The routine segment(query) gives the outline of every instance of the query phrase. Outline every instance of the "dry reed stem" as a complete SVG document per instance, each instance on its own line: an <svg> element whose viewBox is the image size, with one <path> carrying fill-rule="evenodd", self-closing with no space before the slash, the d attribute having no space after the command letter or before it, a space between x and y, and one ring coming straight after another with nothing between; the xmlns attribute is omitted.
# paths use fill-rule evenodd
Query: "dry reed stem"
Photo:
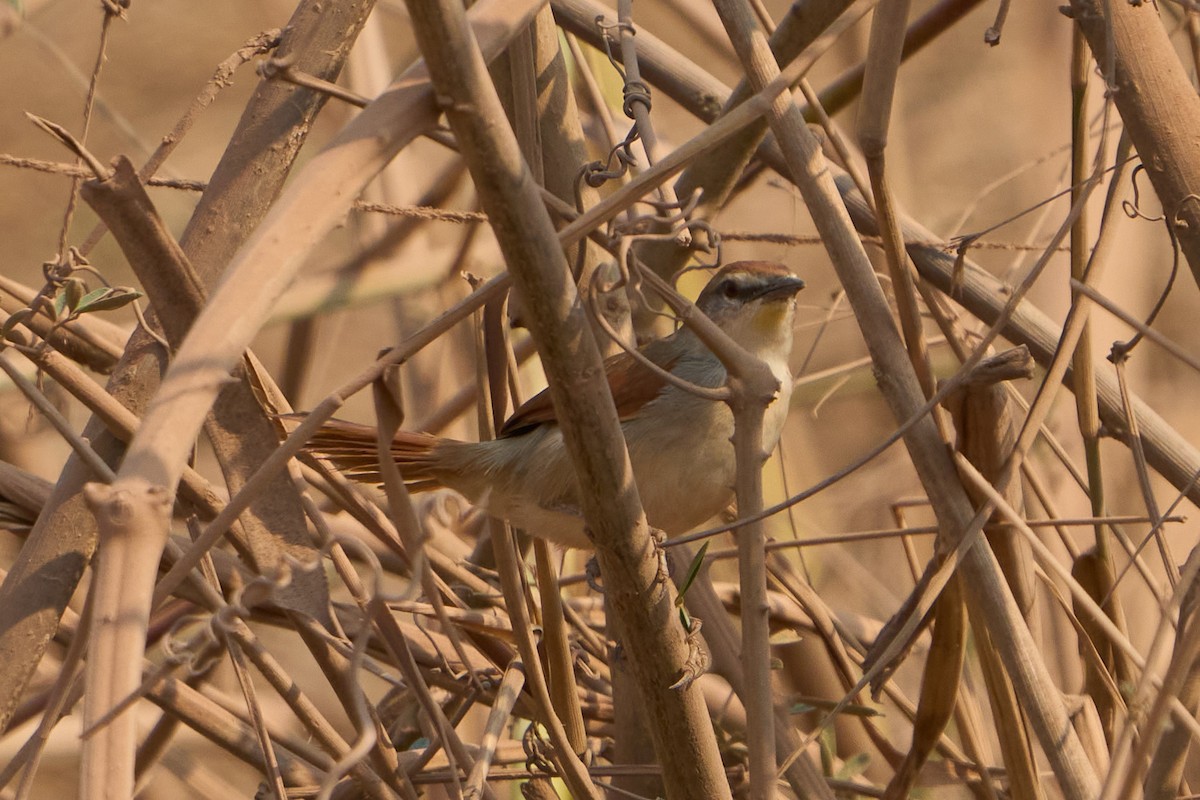
<svg viewBox="0 0 1200 800"><path fill-rule="evenodd" d="M665 151L659 141L650 117L651 105L649 87L642 82L640 68L637 55L638 41L635 35L639 29L633 25L633 0L619 0L617 10L617 38L620 45L621 63L624 70L625 94L625 114L632 118L648 164L652 166L663 157ZM672 185L664 183L658 190L663 202L679 208L681 202ZM691 243L685 228L677 237L681 245Z"/></svg>
<svg viewBox="0 0 1200 800"><path fill-rule="evenodd" d="M892 103L904 42L903 31L909 8L909 0L884 0L873 15L863 88L862 105L858 120L858 139L867 163L871 187L871 198L879 225L902 332L913 368L927 397L934 393L934 380L922 324L916 289L906 255L897 217L897 204L892 192L886 168L886 151Z"/></svg>
<svg viewBox="0 0 1200 800"><path fill-rule="evenodd" d="M1143 685L1158 686L1161 679L1146 666L1155 662L1153 646L1150 656L1143 656L1130 642L1125 633L1116 626L1087 589L1058 560L1018 513L1004 501L997 503L997 511L1031 543L1035 556L1047 571L1058 577L1068 588L1077 607L1085 610L1088 618L1107 639L1120 649L1141 672L1139 680ZM975 487L996 501L1000 496L993 486L980 476L973 466L965 467L963 459L959 459L959 467ZM1181 600L1177 591L1161 609L1166 628L1171 628ZM1194 558L1183 568L1186 581L1189 569L1193 575L1200 570L1200 564ZM1200 733L1200 722L1193 721L1192 728ZM1155 638L1165 639L1160 630ZM1175 705L1175 713L1180 713L1181 706Z"/></svg>
<svg viewBox="0 0 1200 800"><path fill-rule="evenodd" d="M1189 750L1192 745L1192 731L1174 720L1166 720L1158 745L1154 749L1142 783L1143 796L1150 798L1173 798L1179 793ZM1181 632L1178 636L1169 672L1184 673L1174 692L1187 711L1194 716L1200 701L1200 667L1195 659L1195 652L1188 652L1188 639L1184 636L1194 623L1194 613L1181 617Z"/></svg>
<svg viewBox="0 0 1200 800"><path fill-rule="evenodd" d="M933 635L921 682L921 693L909 752L894 774L885 791L885 800L900 800L908 796L916 781L919 770L923 766L952 716L956 704L966 647L967 622L966 611L958 581L952 581L938 599L934 609L935 619Z"/></svg>
<svg viewBox="0 0 1200 800"><path fill-rule="evenodd" d="M402 545L412 560L412 574L428 599L460 657L466 663L467 658L455 629L446 617L440 588L437 584L425 554L425 537L398 467L391 455L390 445L404 418L397 386L392 384L397 372L390 369L373 382L373 396L378 428L377 454L388 503L389 515L400 537ZM420 673L413 670L405 673L411 689L415 688L425 711L437 726L439 735L462 770L469 773L474 769L474 761L464 757L466 751L453 727L449 725L440 706L434 700ZM405 653L402 663L415 662L410 653ZM379 590L377 578L375 591Z"/></svg>
<svg viewBox="0 0 1200 800"><path fill-rule="evenodd" d="M737 534L739 579L742 595L742 655L746 671L745 691L741 696L751 722L748 729L750 750L750 795L753 799L774 797L776 777L775 702L771 669L769 607L766 601L766 535L764 521L757 519L739 527ZM751 517L763 509L762 469L767 456L762 450L764 414L777 389L774 378L764 364L759 367L765 375L756 376L757 383L730 374L729 385L732 395L730 404L735 420L734 444L737 464L736 493L739 511Z"/></svg>
<svg viewBox="0 0 1200 800"><path fill-rule="evenodd" d="M773 726L775 702L770 674L769 633L767 622L765 558L762 522L758 521L742 530L739 540L739 573L743 595L743 642L742 651L747 673L746 693L742 696L750 718L757 720L749 730L750 796L755 799L775 797L776 757ZM768 82L779 79L779 70L753 15L744 3L716 2L715 6L738 54L751 85L760 91ZM762 509L761 470L755 465L753 471L759 482L746 485L749 454L740 449L741 442L734 442L738 450L739 511L750 516ZM767 119L777 136L784 137L784 115L791 106L790 98L782 95L773 102ZM743 508L743 488L756 503L752 506ZM738 415L737 422L739 437L745 423L754 421ZM801 160L792 163L799 176ZM741 409L734 405L735 417ZM751 428L757 436L761 428ZM759 427L762 419L760 414L757 419Z"/></svg>
<svg viewBox="0 0 1200 800"><path fill-rule="evenodd" d="M1015 348L981 364L978 371L985 374L980 381L972 381L945 403L952 415L958 436L957 447L989 480L996 481L1003 473L1005 462L1016 443L1016 404L1000 381L1032 377L1031 358L1026 348ZM996 724L1002 756L1012 786L1017 787L1021 796L1038 797L1042 793L1036 775L1036 760L1028 734L1028 727L1017 700L1012 683L1007 677L985 625L976 630L979 658L988 698ZM1015 531L995 518L984 530L1024 618L1031 621L1035 596L1034 571L1030 545ZM1020 481L1012 481L1003 494L1013 508L1024 510ZM990 364L997 368L990 375L983 368ZM983 498L972 491L973 500L979 505Z"/></svg>
<svg viewBox="0 0 1200 800"><path fill-rule="evenodd" d="M905 61L923 49L979 5L979 0L943 0L912 23L905 32L901 60ZM861 94L867 64L863 62L850 69L834 80L820 92L820 104L831 114L842 109Z"/></svg>
<svg viewBox="0 0 1200 800"><path fill-rule="evenodd" d="M85 694L85 717L91 725L135 691L141 682L141 658L130 658L130 654L144 652L148 615L130 608L130 597L122 577L158 569L158 553L138 552L135 541L152 541L168 529L171 498L166 488L143 481L127 481L115 485L87 484L85 494L99 524L104 547L99 548L95 567L98 577L91 599L93 618ZM136 744L135 716L127 711L104 726L84 743L81 780L90 796L131 797L133 793L133 760ZM104 630L105 636L96 636L96 630ZM96 669L95 664L104 664L104 671Z"/></svg>
<svg viewBox="0 0 1200 800"><path fill-rule="evenodd" d="M1076 378L1074 395L1080 432L1083 438L1088 476L1088 485L1093 514L1101 516L1106 508L1099 445L1099 414L1095 395L1090 324L1085 324L1073 357L1072 368ZM1072 41L1071 81L1072 101L1072 146L1071 169L1072 203L1078 199L1078 187L1086 179L1088 168L1088 129L1087 120L1088 76L1091 64L1081 32L1076 28ZM1071 277L1074 282L1083 282L1089 261L1088 220L1086 208L1079 216L1071 231ZM1097 525L1095 532L1097 550L1105 560L1111 560L1105 528ZM1109 223L1113 204L1110 192L1102 225ZM1115 179L1110 182L1110 188L1118 185Z"/></svg>
<svg viewBox="0 0 1200 800"><path fill-rule="evenodd" d="M146 697L165 711L177 716L190 728L241 760L256 767L261 767L261 756L255 735L250 725L233 713L175 678L163 677L149 687ZM291 745L316 760L315 764L290 748L282 746L276 748L276 755L284 781L292 787L319 784L320 770L330 764L326 758L319 758L302 741L292 740Z"/></svg>
<svg viewBox="0 0 1200 800"><path fill-rule="evenodd" d="M153 153L138 171L139 180L145 181L154 176L173 151L180 145L204 110L212 104L222 90L232 84L234 75L239 68L255 57L269 52L280 44L281 33L277 28L260 33L248 40L236 51L218 65L212 76L171 130L164 135ZM79 249L86 256L106 234L106 226L101 222L88 235Z"/></svg>
<svg viewBox="0 0 1200 800"><path fill-rule="evenodd" d="M251 723L260 746L264 765L265 778L275 800L287 800L287 791L283 783L274 747L263 716L263 711L257 699L257 694L243 654L238 646L226 640L224 644L240 688L243 694Z"/></svg>
<svg viewBox="0 0 1200 800"><path fill-rule="evenodd" d="M12 332L11 341L22 348L22 352L41 370L80 402L105 425L106 429L118 440L126 442L132 438L139 424L137 417L94 382L74 363L65 356L53 350L47 350L39 342L27 337L19 329ZM198 513L210 518L218 513L224 504L221 491L189 466L182 475L181 486L184 498L194 505Z"/></svg>
<svg viewBox="0 0 1200 800"><path fill-rule="evenodd" d="M1167 677L1160 678L1145 667L1155 658L1159 643L1165 641L1161 625L1148 657L1143 658L1121 631L1117 629L1108 616L1025 523L1018 512L1010 507L989 482L962 456L957 456L957 465L961 473L980 491L986 494L999 512L1030 541L1036 556L1044 567L1067 585L1078 608L1084 609L1094 624L1142 670L1133 701L1144 698L1153 704L1150 714L1158 716L1170 712L1175 721L1190 728L1194 737L1200 738L1200 724L1177 697L1177 688L1167 683ZM1135 770L1131 770L1133 731L1138 722L1131 717L1126 719L1118 738L1111 747L1113 754L1112 768L1105 774L1102 797L1112 797L1120 792ZM1189 585L1200 572L1200 551L1194 551L1183 571L1182 585ZM1177 592L1172 601L1173 607L1164 610L1161 620L1169 620L1181 600ZM1188 648L1200 648L1200 636L1188 641ZM1183 678L1178 668L1172 678L1176 683ZM1149 698L1152 689L1158 689L1151 702ZM1192 663L1186 658L1172 663Z"/></svg>
<svg viewBox="0 0 1200 800"><path fill-rule="evenodd" d="M529 607L524 593L520 563L509 526L498 519L488 518L489 535L518 653L526 670L526 679L533 696L534 718L540 719L547 728L556 747L555 760L566 767L564 774L570 774L567 770L583 771L566 730L556 713L555 706L534 639ZM577 775L568 785L583 784L585 798L600 794L591 785L591 778Z"/></svg>
<svg viewBox="0 0 1200 800"><path fill-rule="evenodd" d="M175 342L182 340L189 320L197 315L205 293L198 276L157 215L127 159L118 159L112 173L104 181L85 183L84 196L108 224L132 264L136 266L164 321L167 335ZM256 496L241 492L251 500L242 507L254 512L241 520L249 563L259 569L273 569L286 558L307 564L318 558L302 527L291 523L287 518L297 514L303 520L298 504L289 504L276 485L276 491ZM235 492L244 481L243 475L259 460L255 452L269 452L275 442L273 429L268 426L269 445L253 433L255 420L267 425L263 413L245 385L240 400L229 394L212 425L220 424L224 429L212 437L229 486ZM322 573L302 571L280 588L278 602L307 617L329 622L328 597ZM240 405L245 410L248 403L254 412L233 425L238 431L231 439L227 412ZM97 572L97 581L114 581L122 587L128 575L122 571ZM130 609L97 607L93 611L100 619L119 618ZM110 666L93 658L88 665L102 675L111 670ZM294 493L293 483L284 476L273 477L275 481ZM120 592L96 592L94 600L116 596ZM156 558L151 551L145 551L137 558Z"/></svg>
<svg viewBox="0 0 1200 800"><path fill-rule="evenodd" d="M474 800L479 797L503 730L511 721L513 709L524 683L524 672L520 662L515 661L508 666L497 690L497 696L491 707L480 748L482 752L470 774L463 795L466 800Z"/></svg>
<svg viewBox="0 0 1200 800"><path fill-rule="evenodd" d="M971 381L943 404L951 412L957 437L957 448L991 480L999 480L1008 457L1017 441L1017 405L1006 388L997 382L1032 377L1032 359L1026 347L1012 349L981 363L975 372L981 374L980 379ZM985 533L1024 617L1030 621L1035 595L1029 548L1022 538L1002 524L994 523L985 527ZM1023 495L1019 481L1013 481L1004 493L1011 506L1024 510Z"/></svg>
<svg viewBox="0 0 1200 800"><path fill-rule="evenodd" d="M229 145L180 241L207 286L211 286L277 196L316 117L328 98L323 93L264 80L259 83ZM233 375L239 382L217 396L205 429L231 494L239 493L277 444L274 427L251 387L270 383L270 378L259 372L251 355ZM375 2L302 0L298 2L274 56L322 79L336 79ZM293 481L281 473L255 496L239 520L251 547L250 564L262 572L270 572L287 559L308 563L318 556L304 529L304 517ZM328 588L320 571L300 571L280 590L279 603L300 615L330 625ZM320 645L313 643L319 660Z"/></svg>
<svg viewBox="0 0 1200 800"><path fill-rule="evenodd" d="M94 477L103 482L110 482L115 474L111 469L81 437L77 435L63 415L35 385L21 374L19 370L12 364L8 354L0 354L0 368L30 403L51 425L63 440L67 442L78 458L82 461L95 473Z"/></svg>

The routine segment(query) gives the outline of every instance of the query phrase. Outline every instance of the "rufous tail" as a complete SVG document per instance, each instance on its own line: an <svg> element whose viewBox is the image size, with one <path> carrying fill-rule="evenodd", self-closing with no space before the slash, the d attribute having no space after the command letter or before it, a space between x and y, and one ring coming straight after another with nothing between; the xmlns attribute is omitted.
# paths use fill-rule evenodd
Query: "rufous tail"
<svg viewBox="0 0 1200 800"><path fill-rule="evenodd" d="M355 481L378 484L382 482L376 449L377 433L374 427L331 418L308 442L303 451L328 461L340 471ZM391 443L391 453L399 468L406 484L411 491L421 491L438 488L442 485L433 475L436 462L433 453L440 440L437 436L420 432L399 431ZM276 420L286 435L295 429L305 419L303 414L277 415Z"/></svg>

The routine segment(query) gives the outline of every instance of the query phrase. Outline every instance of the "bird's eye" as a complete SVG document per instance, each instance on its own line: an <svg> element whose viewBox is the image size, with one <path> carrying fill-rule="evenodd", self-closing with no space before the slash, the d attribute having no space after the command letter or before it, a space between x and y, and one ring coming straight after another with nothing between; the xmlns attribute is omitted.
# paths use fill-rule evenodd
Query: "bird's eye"
<svg viewBox="0 0 1200 800"><path fill-rule="evenodd" d="M738 287L735 282L731 280L726 280L721 287L721 291L724 296L729 299L733 299L737 297L739 292Z"/></svg>

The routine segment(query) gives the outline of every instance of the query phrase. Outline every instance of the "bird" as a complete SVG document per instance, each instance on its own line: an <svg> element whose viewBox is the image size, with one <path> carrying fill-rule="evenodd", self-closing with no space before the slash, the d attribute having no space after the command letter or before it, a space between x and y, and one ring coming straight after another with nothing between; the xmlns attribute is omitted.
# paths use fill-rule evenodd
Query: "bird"
<svg viewBox="0 0 1200 800"><path fill-rule="evenodd" d="M494 516L566 548L592 549L579 503L580 491L548 391L544 390L519 407L492 440L466 442L413 431L397 432L390 451L410 491L450 488ZM669 382L625 351L605 360L606 375L626 441L634 478L649 525L669 537L688 532L725 510L733 496L736 474L733 413L725 402L703 397ZM765 412L762 442L765 457L779 441L790 400L792 381L788 360L792 345L797 295L805 283L780 263L765 261L738 261L719 268L698 296L695 305L736 342L768 365L780 386ZM306 451L327 460L353 480L380 483L374 427L330 419L307 444ZM642 346L639 353L655 365L692 384L708 388L725 386L727 372L721 362L687 326Z"/></svg>

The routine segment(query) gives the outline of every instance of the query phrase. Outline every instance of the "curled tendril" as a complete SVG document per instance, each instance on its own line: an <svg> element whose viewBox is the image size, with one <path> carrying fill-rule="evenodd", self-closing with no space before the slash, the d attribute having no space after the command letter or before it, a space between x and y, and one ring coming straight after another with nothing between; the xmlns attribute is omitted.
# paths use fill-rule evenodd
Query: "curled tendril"
<svg viewBox="0 0 1200 800"><path fill-rule="evenodd" d="M1140 185L1137 177L1146 170L1144 164L1137 164L1132 171L1130 177L1133 195L1133 200L1123 200L1121 205L1123 210L1130 219L1141 219L1153 222L1165 220L1165 215L1149 216L1140 210Z"/></svg>
<svg viewBox="0 0 1200 800"><path fill-rule="evenodd" d="M546 755L548 744L543 737L540 726L536 723L528 726L522 737L522 745L526 758L526 768L531 772L535 771L550 775L557 775L555 768Z"/></svg>
<svg viewBox="0 0 1200 800"><path fill-rule="evenodd" d="M652 97L649 85L642 81L634 81L626 80L623 86L623 113L632 120L635 116L635 104L642 104L648 113L652 108Z"/></svg>
<svg viewBox="0 0 1200 800"><path fill-rule="evenodd" d="M91 267L90 263L76 246L69 247L65 256L59 255L56 260L43 262L43 274L45 281L57 288L76 271L82 269L87 269L93 274L100 275Z"/></svg>
<svg viewBox="0 0 1200 800"><path fill-rule="evenodd" d="M1167 282L1147 317L1143 328L1139 330L1127 341L1113 343L1108 359L1115 364L1125 360L1133 349L1144 339L1144 330L1151 327L1162 309L1172 289L1178 273L1181 257L1181 247L1174 228L1182 222L1181 210L1175 213L1172 220L1166 226L1173 253L1171 270ZM1200 200L1196 194L1190 194L1181 201L1180 206L1190 200Z"/></svg>
<svg viewBox="0 0 1200 800"><path fill-rule="evenodd" d="M602 14L594 18L595 27L600 31L606 56L613 67L624 81L626 76L623 66L612 52L613 31L625 31L636 37L636 29L632 24L622 22L608 23Z"/></svg>
<svg viewBox="0 0 1200 800"><path fill-rule="evenodd" d="M636 163L636 158L631 149L632 145L639 138L635 125L624 140L613 147L605 161L594 161L587 164L581 169L580 178L593 188L598 188L611 180L622 178L628 173L630 166Z"/></svg>

